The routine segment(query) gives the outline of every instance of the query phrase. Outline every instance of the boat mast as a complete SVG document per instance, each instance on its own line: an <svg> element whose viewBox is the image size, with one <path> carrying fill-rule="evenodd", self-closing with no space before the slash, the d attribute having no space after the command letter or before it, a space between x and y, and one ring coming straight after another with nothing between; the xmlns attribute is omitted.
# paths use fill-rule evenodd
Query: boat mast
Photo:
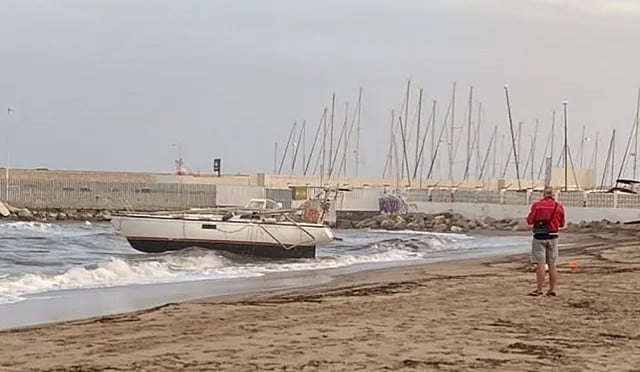
<svg viewBox="0 0 640 372"><path fill-rule="evenodd" d="M637 105L635 119L635 132L634 139L635 143L634 156L633 179L637 181L637 169L638 147L638 138L640 131L639 133L638 127L640 123L640 88L638 92Z"/></svg>
<svg viewBox="0 0 640 372"><path fill-rule="evenodd" d="M335 93L332 93L331 116L330 123L329 136L330 134L329 155L329 162L328 179L332 178L331 177L331 162L333 158L334 144L334 127L335 105Z"/></svg>
<svg viewBox="0 0 640 372"><path fill-rule="evenodd" d="M616 135L616 130L614 129L612 133L612 149L611 168L611 185L613 185L614 184L613 171L615 168L615 155Z"/></svg>
<svg viewBox="0 0 640 372"><path fill-rule="evenodd" d="M395 110L392 108L391 113L390 133L389 144L389 148L385 164L383 171L383 178L387 178L387 168L389 171L389 178L393 173L393 162L394 140L394 136L395 114Z"/></svg>
<svg viewBox="0 0 640 372"><path fill-rule="evenodd" d="M436 130L435 126L436 120L436 110L437 100L433 100L432 105L432 111L433 113L431 127L431 146L430 159L433 159L434 157L436 145L436 135L435 137Z"/></svg>
<svg viewBox="0 0 640 372"><path fill-rule="evenodd" d="M580 146L580 160L579 164L581 169L583 168L584 148L584 146L586 139L586 125L583 125L582 130L582 134Z"/></svg>
<svg viewBox="0 0 640 372"><path fill-rule="evenodd" d="M291 144L291 141L294 135L296 128L297 123L295 122L294 122L289 134L289 135L280 164L277 175L281 174L285 161L287 157L288 151Z"/></svg>
<svg viewBox="0 0 640 372"><path fill-rule="evenodd" d="M468 111L467 134L467 155L465 164L465 168L463 176L463 180L467 180L469 175L469 168L471 159L472 149L471 137L472 123L472 112L473 90L473 86L470 86L468 106Z"/></svg>
<svg viewBox="0 0 640 372"><path fill-rule="evenodd" d="M505 134L501 134L500 153L500 155L499 164L503 164L505 161L506 138ZM499 173L495 172L494 178L496 178L498 174ZM504 178L504 173L500 176ZM510 152L509 155L510 157ZM505 167L506 169L506 164Z"/></svg>
<svg viewBox="0 0 640 372"><path fill-rule="evenodd" d="M556 110L554 109L552 113L552 117L551 134L551 146L550 153L551 163L553 164L554 151L555 137L555 128L556 114Z"/></svg>
<svg viewBox="0 0 640 372"><path fill-rule="evenodd" d="M323 113L318 124L310 152L306 161L305 166L303 170L303 175L307 175L310 164L312 160L320 133L323 128L323 124L326 120L327 111L328 111L327 107L325 106ZM317 160L315 165L314 174L317 169ZM318 156L319 160L321 156Z"/></svg>
<svg viewBox="0 0 640 372"><path fill-rule="evenodd" d="M535 158L535 149L537 141L538 128L539 124L539 120L537 119L536 118L535 125L535 131L532 142L531 155L531 174L532 190L535 186L534 170Z"/></svg>
<svg viewBox="0 0 640 372"><path fill-rule="evenodd" d="M326 155L327 133L327 115L323 115L323 119L324 117L322 128L323 126L323 132L322 151L320 171L320 185L321 187L325 184L323 183L324 179L324 175L326 163ZM325 113L327 112L325 107Z"/></svg>
<svg viewBox="0 0 640 372"><path fill-rule="evenodd" d="M564 191L567 192L568 190L568 142L567 113L567 108L568 102L564 100L563 104L564 116Z"/></svg>
<svg viewBox="0 0 640 372"><path fill-rule="evenodd" d="M498 128L497 124L495 125L494 126L494 131L495 137L494 135L493 150L492 172L492 179L496 179L496 170L497 162L496 164L497 158L497 132ZM504 135L502 135L502 142L504 142Z"/></svg>
<svg viewBox="0 0 640 372"><path fill-rule="evenodd" d="M276 174L277 170L277 166L278 150L278 142L276 141L274 145L274 159L273 168L273 174Z"/></svg>
<svg viewBox="0 0 640 372"><path fill-rule="evenodd" d="M486 153L482 161L482 164L478 174L478 178L479 180L483 179L484 175L485 168L493 145L495 149L494 143L497 133L497 125L496 125L492 134L490 138ZM495 159L495 151L493 152L494 156L494 161ZM494 164L495 166L495 161Z"/></svg>
<svg viewBox="0 0 640 372"><path fill-rule="evenodd" d="M515 147L511 146L507 146L508 148L508 152L506 158L506 160L504 160L504 166L502 174L502 178L506 177L507 170L513 153L514 153L513 148ZM515 137L519 137L521 132L522 126L518 126L518 131ZM513 139L511 142L513 143ZM503 143L503 147L505 146Z"/></svg>
<svg viewBox="0 0 640 372"><path fill-rule="evenodd" d="M359 91L357 107L357 123L356 140L355 163L355 174L356 178L359 174L360 154L360 145L361 123L361 113L362 97L362 93L363 89L360 86Z"/></svg>
<svg viewBox="0 0 640 372"><path fill-rule="evenodd" d="M522 138L524 134L523 133L523 121L519 121L518 123L517 142L517 150L516 154L518 155L518 165L520 165L521 158L522 154ZM523 177L525 172L524 173L523 171Z"/></svg>
<svg viewBox="0 0 640 372"><path fill-rule="evenodd" d="M411 177L409 169L406 141L405 130L404 132L405 125L403 125L403 122L401 117L399 117L399 122L401 133L403 149L404 162L403 175L406 167L408 184L409 188L411 185ZM402 180L405 177L401 177Z"/></svg>
<svg viewBox="0 0 640 372"><path fill-rule="evenodd" d="M618 173L617 178L618 179L620 179L624 170L626 166L627 156L629 155L630 145L631 147L631 142L634 137L637 138L638 133L638 121L634 119L634 124L632 127L630 135L628 139L626 147L623 156ZM634 168L633 172L635 177L635 166L636 164L634 162ZM634 155L633 153L634 157L635 159L635 153Z"/></svg>
<svg viewBox="0 0 640 372"><path fill-rule="evenodd" d="M593 164L594 174L597 179L598 156L599 144L599 133L600 132L596 131L593 158Z"/></svg>
<svg viewBox="0 0 640 372"><path fill-rule="evenodd" d="M433 171L434 165L438 155L438 150L442 141L443 136L446 132L447 126L447 121L452 109L453 103L452 105L453 99L449 104L444 118L440 133L438 137L437 143L435 147L434 153L431 159L430 164L429 170L427 176L428 179L430 179ZM435 127L435 114L434 116L434 129Z"/></svg>
<svg viewBox="0 0 640 372"><path fill-rule="evenodd" d="M422 111L423 89L421 88L419 89L418 110L416 137L415 160L415 166L413 175L413 179L417 178L416 177L416 171L419 165L420 161L420 157L421 151L420 146L421 124Z"/></svg>
<svg viewBox="0 0 640 372"><path fill-rule="evenodd" d="M303 120L302 133L302 159L301 166L302 170L304 170L305 160L307 155L306 152L306 136L307 138L306 130L306 120Z"/></svg>
<svg viewBox="0 0 640 372"><path fill-rule="evenodd" d="M432 144L433 142L435 127L436 102L434 99L431 112L427 127L423 136L423 139L420 151L419 160L420 173L419 176L419 188L422 189L423 174L424 168L424 152L425 144L427 137L428 133L431 131ZM433 152L433 147L431 151Z"/></svg>
<svg viewBox="0 0 640 372"><path fill-rule="evenodd" d="M422 166L424 155L424 149L427 137L428 132L429 132L432 120L434 113L433 109L429 118L427 127L421 140L418 144L419 151L417 156L412 179L415 180L418 174L418 170L420 167L420 189L422 182Z"/></svg>
<svg viewBox="0 0 640 372"><path fill-rule="evenodd" d="M478 179L480 179L479 175L480 171L481 163L480 157L481 149L481 134L480 136L481 130L482 106L482 102L478 102L478 111L476 135L476 175L478 175Z"/></svg>
<svg viewBox="0 0 640 372"><path fill-rule="evenodd" d="M351 123L347 126L347 130L345 142L345 146L342 159L341 160L341 167L343 175L346 179L347 175L347 170L348 150L351 140L352 135L357 118L357 113L360 108L356 107L352 116Z"/></svg>
<svg viewBox="0 0 640 372"><path fill-rule="evenodd" d="M301 146L301 142L303 141L303 137L306 123L307 122L303 120L302 126L298 136L298 141L293 143L294 148L294 152L292 161L291 166L291 175L295 174L295 166L297 162L298 153Z"/></svg>
<svg viewBox="0 0 640 372"><path fill-rule="evenodd" d="M453 167L454 161L453 156L453 146L455 134L454 132L455 114L456 87L456 82L453 83L453 88L451 106L451 113L450 132L450 136L448 140L449 158L449 180L453 186Z"/></svg>
<svg viewBox="0 0 640 372"><path fill-rule="evenodd" d="M348 147L348 139L350 130L347 128L350 128L348 124L349 103L347 102L345 106L345 117L343 127L344 136L343 139L343 159L341 163L341 166L343 174L346 178L346 162ZM340 170L339 168L337 174L340 175Z"/></svg>
<svg viewBox="0 0 640 372"><path fill-rule="evenodd" d="M529 152L527 156L527 160L523 171L523 175L527 175L528 170L531 175L532 180L533 179L534 165L534 151L537 132L538 126L538 121L536 118L535 131L534 135L529 136L531 140L530 145Z"/></svg>
<svg viewBox="0 0 640 372"><path fill-rule="evenodd" d="M345 104L345 119L336 144L335 149L334 157L330 159L330 165L328 178L331 179L332 176L335 169L336 163L338 156L341 144L343 144L348 118L349 104L347 101ZM339 175L341 169L337 169L337 174Z"/></svg>
<svg viewBox="0 0 640 372"><path fill-rule="evenodd" d="M512 140L512 145L515 164L517 181L518 183L518 190L521 190L520 175L518 157L515 140L512 117L511 112L510 102L509 98L508 85L505 85L504 87L507 105L510 129ZM518 137L520 137L520 133L519 135Z"/></svg>
<svg viewBox="0 0 640 372"><path fill-rule="evenodd" d="M611 162L614 143L615 129L614 129L610 138L609 144L607 152L607 156L605 160L603 172L600 185L600 189L604 189L604 185L606 180L609 173L613 174L613 168L611 168L612 162Z"/></svg>
<svg viewBox="0 0 640 372"><path fill-rule="evenodd" d="M547 138L547 140L545 144L543 155L546 158L548 151L550 142L552 142L553 138L553 124L551 130ZM538 173L537 178L540 179L542 175L543 170L545 169L545 165L546 161L552 161L551 160L551 156L548 157L549 160L544 159L546 160L542 162L541 162Z"/></svg>
<svg viewBox="0 0 640 372"><path fill-rule="evenodd" d="M403 151L403 162L406 163L408 162L406 143L407 138L405 133L407 128L404 127L408 125L408 113L409 107L410 89L411 81L408 79L405 99L404 116L404 123L403 125L402 115L398 116L399 121ZM401 170L400 178L404 180L405 167L403 163ZM408 172L408 163L406 168Z"/></svg>

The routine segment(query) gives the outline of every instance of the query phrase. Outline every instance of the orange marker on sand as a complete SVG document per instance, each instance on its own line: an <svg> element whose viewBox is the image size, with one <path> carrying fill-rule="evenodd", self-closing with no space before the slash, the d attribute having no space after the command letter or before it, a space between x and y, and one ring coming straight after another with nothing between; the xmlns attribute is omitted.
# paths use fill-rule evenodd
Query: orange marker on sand
<svg viewBox="0 0 640 372"><path fill-rule="evenodd" d="M577 261L570 261L568 262L568 266L570 270L570 271L575 272L579 270L579 262Z"/></svg>

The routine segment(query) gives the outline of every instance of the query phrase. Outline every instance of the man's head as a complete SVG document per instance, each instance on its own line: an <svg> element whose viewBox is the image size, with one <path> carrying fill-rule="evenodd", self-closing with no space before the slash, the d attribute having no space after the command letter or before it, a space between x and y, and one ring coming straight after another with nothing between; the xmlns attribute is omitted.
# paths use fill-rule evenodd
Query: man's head
<svg viewBox="0 0 640 372"><path fill-rule="evenodd" d="M545 186L543 190L543 197L553 196L553 188L550 186Z"/></svg>

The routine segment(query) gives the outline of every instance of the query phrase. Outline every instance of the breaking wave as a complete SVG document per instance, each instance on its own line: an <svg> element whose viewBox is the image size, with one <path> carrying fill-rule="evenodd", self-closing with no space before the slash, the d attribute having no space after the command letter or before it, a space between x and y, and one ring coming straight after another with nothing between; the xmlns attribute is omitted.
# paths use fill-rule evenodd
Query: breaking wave
<svg viewBox="0 0 640 372"><path fill-rule="evenodd" d="M316 259L275 260L256 260L195 248L163 254L140 254L133 250L122 237L113 232L107 225L54 224L29 222L0 223L0 231L6 239L0 240L0 303L17 302L31 295L62 290L94 288L230 278L254 277L279 272L330 269L362 264L400 262L429 259L434 256L507 247L523 246L521 242L512 238L480 238L461 234L373 231L343 231L339 233L344 240L318 250Z"/></svg>

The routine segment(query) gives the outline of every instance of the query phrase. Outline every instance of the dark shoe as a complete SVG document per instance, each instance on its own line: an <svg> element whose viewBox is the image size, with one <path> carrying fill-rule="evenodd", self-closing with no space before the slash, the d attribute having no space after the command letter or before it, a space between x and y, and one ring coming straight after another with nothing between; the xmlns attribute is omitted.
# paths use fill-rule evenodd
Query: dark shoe
<svg viewBox="0 0 640 372"><path fill-rule="evenodd" d="M556 294L555 291L549 291L545 294L548 296L554 296L555 298Z"/></svg>
<svg viewBox="0 0 640 372"><path fill-rule="evenodd" d="M527 295L532 296L540 296L544 294L542 291L538 290L535 290L531 292Z"/></svg>

